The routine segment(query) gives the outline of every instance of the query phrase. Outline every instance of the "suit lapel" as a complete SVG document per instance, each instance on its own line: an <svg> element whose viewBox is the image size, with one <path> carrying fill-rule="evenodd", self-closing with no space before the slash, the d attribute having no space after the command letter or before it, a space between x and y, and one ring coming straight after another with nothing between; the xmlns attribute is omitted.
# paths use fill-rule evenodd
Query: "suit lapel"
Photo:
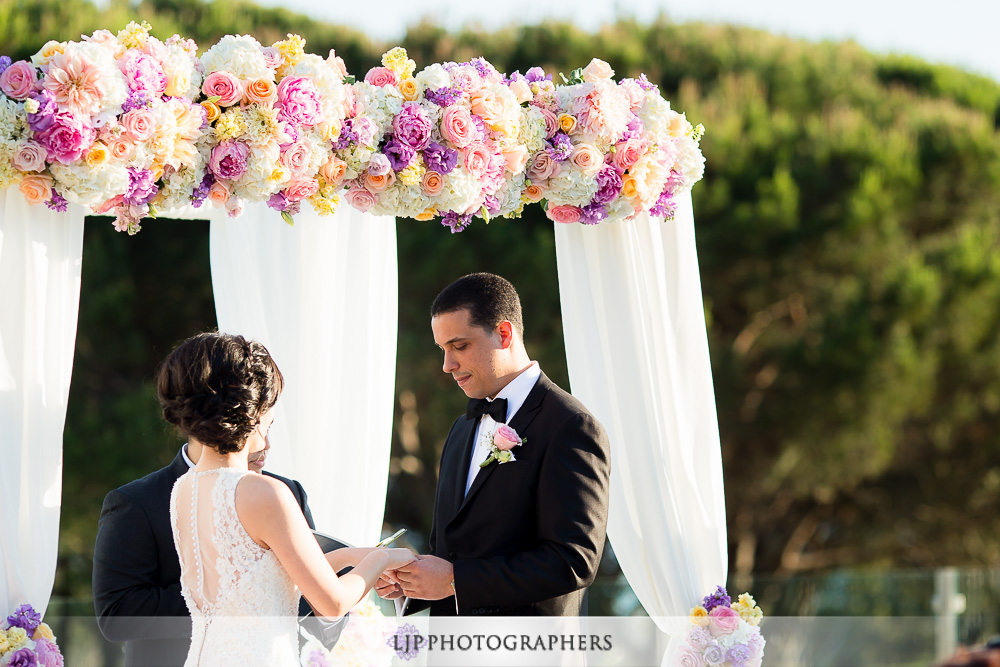
<svg viewBox="0 0 1000 667"><path fill-rule="evenodd" d="M443 492L441 497L443 502L441 517L444 525L451 521L458 512L463 500L472 451L472 440L475 434L475 429L477 422L462 417L454 428L452 436L446 444L447 452L442 461L441 481Z"/></svg>
<svg viewBox="0 0 1000 667"><path fill-rule="evenodd" d="M524 402L511 420L509 426L515 430L521 437L525 437L527 429L539 411L543 399L549 390L550 382L543 372L529 393ZM459 506L459 513L470 501L479 489L500 465L495 460L484 468L480 469L468 492ZM470 445L465 465L466 471L471 462L471 447ZM516 460L512 463L516 465Z"/></svg>

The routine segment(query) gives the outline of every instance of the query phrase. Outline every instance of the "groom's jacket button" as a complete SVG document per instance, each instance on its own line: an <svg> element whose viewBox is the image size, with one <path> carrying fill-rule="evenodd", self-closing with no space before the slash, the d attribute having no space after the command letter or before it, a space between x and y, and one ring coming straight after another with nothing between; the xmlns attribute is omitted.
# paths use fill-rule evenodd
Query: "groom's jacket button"
<svg viewBox="0 0 1000 667"><path fill-rule="evenodd" d="M449 560L454 560L457 558L457 554L456 553L452 551L453 552L449 552L448 556Z"/></svg>

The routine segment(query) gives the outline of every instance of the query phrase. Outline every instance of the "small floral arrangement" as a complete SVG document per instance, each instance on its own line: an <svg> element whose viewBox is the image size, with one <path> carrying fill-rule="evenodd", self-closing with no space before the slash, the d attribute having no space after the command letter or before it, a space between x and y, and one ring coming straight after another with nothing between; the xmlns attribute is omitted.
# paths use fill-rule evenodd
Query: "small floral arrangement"
<svg viewBox="0 0 1000 667"><path fill-rule="evenodd" d="M612 79L614 72L606 62L594 58L587 67L573 72L564 86L544 86L532 81L532 91L536 91L531 103L542 111L545 121L545 137L539 148L530 154L525 195L528 201L542 201L548 217L556 222L592 224L630 219L643 210L668 221L674 217L676 195L691 188L703 175L705 161L698 146L704 128L692 126L683 115L674 111L644 75L637 79L625 79L618 83Z"/></svg>
<svg viewBox="0 0 1000 667"><path fill-rule="evenodd" d="M332 667L342 665L363 665L367 667L387 667L391 664L393 655L389 640L395 625L384 616L378 606L369 599L365 599L351 610L347 625L333 649L329 651L317 640L306 632L307 640L301 649L300 662L304 667Z"/></svg>
<svg viewBox="0 0 1000 667"><path fill-rule="evenodd" d="M705 597L702 604L692 609L690 617L693 626L680 649L673 664L679 667L758 667L762 664L765 641L758 626L763 617L763 613L748 592L740 595L737 602L732 602L724 587L718 586L715 592Z"/></svg>
<svg viewBox="0 0 1000 667"><path fill-rule="evenodd" d="M0 667L64 667L64 660L51 629L46 623L41 622L41 616L28 604L23 604L14 613L7 617L6 621L0 629Z"/></svg>
<svg viewBox="0 0 1000 667"><path fill-rule="evenodd" d="M520 437L514 429L505 424L500 424L494 432L485 436L487 444L490 450L490 455L480 464L480 468L485 467L495 460L502 464L517 460L512 451L513 447L525 444L527 439Z"/></svg>

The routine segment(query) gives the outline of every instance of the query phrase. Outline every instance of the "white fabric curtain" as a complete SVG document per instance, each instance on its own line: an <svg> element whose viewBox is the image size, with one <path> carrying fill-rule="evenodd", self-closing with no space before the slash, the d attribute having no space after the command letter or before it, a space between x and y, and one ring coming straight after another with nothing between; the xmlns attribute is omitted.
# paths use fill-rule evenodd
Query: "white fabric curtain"
<svg viewBox="0 0 1000 667"><path fill-rule="evenodd" d="M691 607L727 580L726 520L719 435L696 249L690 196L681 199L675 221L665 223L642 214L633 221L595 226L556 225L555 236L564 330L571 390L607 428L613 450L608 536L624 574L645 610L663 631L676 635L686 629L666 617L686 617Z"/></svg>
<svg viewBox="0 0 1000 667"><path fill-rule="evenodd" d="M63 433L74 354L80 294L84 209L71 205L67 213L58 213L41 206L29 206L17 190L0 190L0 406L0 602L0 619L25 602L43 614L49 602L56 569L61 499Z"/></svg>
<svg viewBox="0 0 1000 667"><path fill-rule="evenodd" d="M254 338L267 346L285 377L285 389L277 405L265 469L303 483L318 530L360 546L377 542L383 521L393 414L398 307L395 219L359 213L343 203L334 215L320 218L307 205L295 218L294 228L283 222L278 213L261 204L248 206L240 219L228 219L217 211L212 214L210 245L212 275L219 330Z"/></svg>

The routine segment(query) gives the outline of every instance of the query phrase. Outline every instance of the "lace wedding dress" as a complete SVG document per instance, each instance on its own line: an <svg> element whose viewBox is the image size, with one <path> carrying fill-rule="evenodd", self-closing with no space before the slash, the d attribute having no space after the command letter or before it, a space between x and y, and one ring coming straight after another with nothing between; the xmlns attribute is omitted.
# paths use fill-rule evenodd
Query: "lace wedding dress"
<svg viewBox="0 0 1000 667"><path fill-rule="evenodd" d="M247 533L237 514L235 500L237 485L248 472L221 468L199 472L189 471L177 480L171 493L170 514L174 541L180 558L182 594L192 617L192 641L185 667L227 665L246 667L261 665L285 667L298 666L297 614L300 594L273 552L258 545Z"/></svg>

